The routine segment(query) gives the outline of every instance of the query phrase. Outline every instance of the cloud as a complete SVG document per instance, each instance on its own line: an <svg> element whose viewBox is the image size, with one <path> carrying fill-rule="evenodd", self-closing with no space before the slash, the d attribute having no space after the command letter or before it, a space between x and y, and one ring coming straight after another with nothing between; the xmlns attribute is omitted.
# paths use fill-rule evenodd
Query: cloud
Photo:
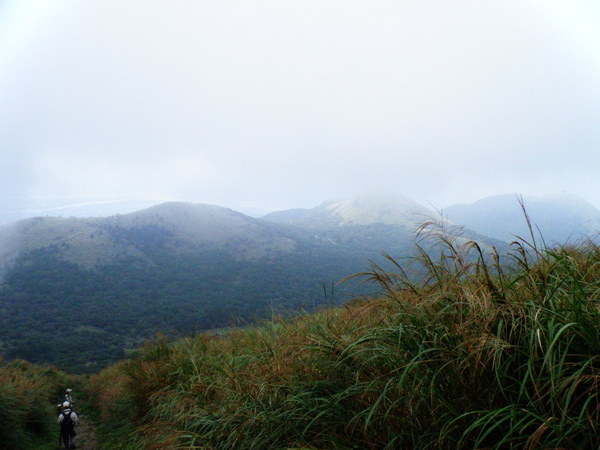
<svg viewBox="0 0 600 450"><path fill-rule="evenodd" d="M233 207L250 204L307 206L374 187L393 189L419 201L442 207L451 203L477 200L480 196L511 192L538 194L571 189L600 206L600 195L593 172L599 167L600 65L599 31L588 25L599 9L587 1L518 3L501 1L363 2L238 2L234 1L116 2L106 1L64 1L42 8L39 2L13 3L2 11L22 24L0 35L14 50L0 54L0 143L3 158L26 176L3 183L27 193L113 192L116 196L148 191L184 200L218 203Z"/></svg>

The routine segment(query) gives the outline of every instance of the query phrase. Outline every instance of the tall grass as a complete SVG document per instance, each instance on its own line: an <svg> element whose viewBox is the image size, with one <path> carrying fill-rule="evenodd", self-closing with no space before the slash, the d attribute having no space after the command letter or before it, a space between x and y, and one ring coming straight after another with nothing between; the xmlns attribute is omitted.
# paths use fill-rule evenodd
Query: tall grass
<svg viewBox="0 0 600 450"><path fill-rule="evenodd" d="M588 240L571 247L540 247L532 232L532 240L517 239L506 254L465 240L430 222L418 231L423 240L417 247L417 257L402 264L388 256L391 270L374 264L356 277L380 287L380 295L291 320L275 319L221 336L202 335L174 342L162 338L144 348L137 357L107 370L92 379L98 405L112 419L126 423L120 438L130 448L257 449L292 448L330 449L461 448L597 448L599 444L600 292L600 247ZM116 386L106 381L117 378Z"/></svg>
<svg viewBox="0 0 600 450"><path fill-rule="evenodd" d="M56 425L57 410L56 405L64 393L65 386L69 385L70 379L66 374L53 368L37 366L21 360L16 360L9 363L0 362L0 448L16 450L55 448L58 441L58 429Z"/></svg>

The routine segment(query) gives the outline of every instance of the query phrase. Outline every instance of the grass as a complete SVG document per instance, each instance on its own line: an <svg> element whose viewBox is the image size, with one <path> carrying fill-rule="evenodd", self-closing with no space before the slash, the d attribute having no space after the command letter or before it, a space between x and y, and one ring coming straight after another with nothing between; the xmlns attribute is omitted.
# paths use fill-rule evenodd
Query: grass
<svg viewBox="0 0 600 450"><path fill-rule="evenodd" d="M0 362L0 448L16 450L26 450L35 449L39 450L56 448L58 441L58 428L56 424L57 411L56 404L63 397L65 387L71 384L71 378L66 374L50 367L40 367L21 360L16 360L9 363Z"/></svg>
<svg viewBox="0 0 600 450"><path fill-rule="evenodd" d="M464 240L444 228L428 222L420 230L416 257L401 263L388 257L389 270L373 264L357 278L380 287L378 296L354 300L341 307L287 320L277 317L258 325L217 336L205 334L173 342L160 338L146 345L136 357L107 369L91 379L89 390L106 422L123 424L111 430L110 448L263 449L301 448L314 449L597 448L599 444L600 328L600 247L590 240L577 245L548 247L532 233L529 241L517 238L506 255Z"/></svg>

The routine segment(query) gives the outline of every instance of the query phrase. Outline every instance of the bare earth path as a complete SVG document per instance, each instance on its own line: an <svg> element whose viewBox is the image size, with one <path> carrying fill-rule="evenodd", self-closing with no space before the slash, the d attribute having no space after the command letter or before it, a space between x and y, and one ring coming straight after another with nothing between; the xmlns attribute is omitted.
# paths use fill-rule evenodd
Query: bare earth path
<svg viewBox="0 0 600 450"><path fill-rule="evenodd" d="M79 415L79 422L77 426L77 449L90 450L98 450L99 448L96 435L96 429L94 424L91 420L87 419L85 415Z"/></svg>

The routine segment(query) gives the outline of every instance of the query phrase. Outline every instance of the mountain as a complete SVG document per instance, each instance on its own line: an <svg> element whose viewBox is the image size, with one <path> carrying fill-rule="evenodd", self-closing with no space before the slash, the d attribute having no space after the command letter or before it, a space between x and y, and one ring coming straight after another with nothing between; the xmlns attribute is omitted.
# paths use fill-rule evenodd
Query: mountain
<svg viewBox="0 0 600 450"><path fill-rule="evenodd" d="M326 209L328 214L341 220L338 227L322 227L318 230L251 217L219 206L182 203L166 203L133 213L103 218L36 217L0 226L0 352L7 359L24 358L34 362L53 363L77 372L92 372L119 358L159 331L178 336L199 331L240 324L273 314L310 310L326 302L341 302L340 291L351 289L348 284L333 289L332 283L364 269L368 259L378 259L383 250L401 257L411 250L414 234L406 222L401 227L364 218L376 212L357 207ZM356 288L355 295L366 291Z"/></svg>
<svg viewBox="0 0 600 450"><path fill-rule="evenodd" d="M413 232L421 222L438 216L437 212L430 210L419 204L397 193L385 191L375 191L360 194L350 199L326 202L316 208L310 209L295 209L270 213L262 218L273 222L293 224L315 228L326 228L334 226L353 225L370 225L376 223L401 226Z"/></svg>
<svg viewBox="0 0 600 450"><path fill-rule="evenodd" d="M314 309L324 304L338 304L345 300L368 292L369 286L346 282L339 287L335 283L354 273L364 271L371 261L381 265L389 264L382 254L387 253L401 263L414 252L415 232L423 222L434 221L453 232L460 227L397 193L364 193L350 199L326 202L312 209L297 209L273 213L261 218L253 218L233 210L212 205L169 202L124 215L84 218L38 217L0 225L0 355L7 359L24 358L34 362L55 364L72 372L91 373L124 356L146 339L160 332L174 336L247 323L274 314L292 314ZM503 247L505 243L463 228L458 244L472 238L485 246Z"/></svg>
<svg viewBox="0 0 600 450"><path fill-rule="evenodd" d="M398 194L373 192L356 196L350 199L325 202L314 209L296 209L275 212L262 217L267 222L289 225L311 232L316 239L340 246L348 246L359 252L366 258L373 255L373 250L399 255L409 254L412 250L415 233L420 223L435 216L434 212Z"/></svg>
<svg viewBox="0 0 600 450"><path fill-rule="evenodd" d="M568 194L556 194L540 197L526 196L522 197L523 204L534 229L534 237L539 241L541 237L549 245L556 243L564 244L597 234L600 229L600 211L582 198ZM519 202L520 197L512 195L499 195L485 198L474 203L451 206L444 210L445 216L450 220L463 225L484 235L509 242L514 240L518 236L529 241L531 239L525 216Z"/></svg>
<svg viewBox="0 0 600 450"><path fill-rule="evenodd" d="M395 192L383 191L374 191L361 194L349 199L325 202L314 209L294 209L267 214L263 219L275 223L291 225L312 232L316 238L337 244L351 247L366 254L372 254L374 249L395 256L408 256L414 251L415 233L424 223L433 223L445 229L456 237L458 245L469 240L476 240L485 248L493 245L499 248L505 247L506 243L480 234L442 217L437 211L431 210Z"/></svg>
<svg viewBox="0 0 600 450"><path fill-rule="evenodd" d="M36 217L0 226L0 274L9 270L17 257L43 249L52 249L60 259L73 263L82 268L91 269L101 265L111 264L128 257L137 258L151 265L146 251L152 246L165 247L176 254L189 254L197 251L224 246L235 247L235 259L252 259L272 253L288 253L292 251L294 242L289 238L278 234L273 228L258 224L257 220L231 210L211 205L194 205L182 203L166 203L134 213L103 218L88 218Z"/></svg>

